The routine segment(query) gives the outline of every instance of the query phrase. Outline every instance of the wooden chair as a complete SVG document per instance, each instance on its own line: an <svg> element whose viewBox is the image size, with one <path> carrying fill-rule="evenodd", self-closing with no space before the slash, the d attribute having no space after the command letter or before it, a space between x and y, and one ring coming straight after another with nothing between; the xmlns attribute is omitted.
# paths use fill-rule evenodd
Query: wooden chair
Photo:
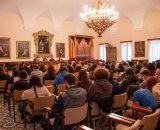
<svg viewBox="0 0 160 130"><path fill-rule="evenodd" d="M77 125L78 126L84 122L82 121L85 121L87 117L88 108L88 104L86 102L85 104L79 107L73 108L67 108L64 112L64 118L62 126L63 124L63 130L65 129L65 126L73 125ZM47 122L51 123L47 125L54 125L53 124L53 123L55 119L53 118L52 118ZM51 110L51 108L45 107L44 109L48 112L52 111ZM47 127L50 128L49 126ZM77 115L78 113L78 117Z"/></svg>
<svg viewBox="0 0 160 130"><path fill-rule="evenodd" d="M15 118L15 105L20 105L24 104L24 100L22 98L22 92L23 94L24 90L15 90L12 96L13 108L14 122L16 121Z"/></svg>
<svg viewBox="0 0 160 130"><path fill-rule="evenodd" d="M2 91L4 97L3 100L5 106L5 95L6 83L8 81L4 80L0 80L0 91Z"/></svg>
<svg viewBox="0 0 160 130"><path fill-rule="evenodd" d="M113 100L114 102L112 106L112 110L110 110L114 113L121 112L123 111L125 106L126 106L128 97L127 94L128 93L121 93L123 94L114 95Z"/></svg>
<svg viewBox="0 0 160 130"><path fill-rule="evenodd" d="M160 109L157 109L154 113L147 115L144 116L141 122L140 126L135 127L137 126L135 126L136 124L135 125L136 120L122 116L112 113L108 115L107 116L107 117L111 123L110 124L110 129L112 126L112 122L120 123L121 124L126 125L124 126L123 127L124 130L126 128L128 130L134 130L133 128L135 128L135 130L137 130L138 128L139 127L140 130L153 130L155 129L158 122L158 121L160 114ZM139 107L140 109L139 110L142 111L143 109L143 112L148 113L149 113L150 110L146 108L147 109L144 109L140 107ZM136 107L137 111L138 109L138 107ZM117 127L120 127L119 124ZM117 128L115 127L114 127L115 130ZM129 127L126 126L131 126ZM121 128L122 129L122 125Z"/></svg>
<svg viewBox="0 0 160 130"><path fill-rule="evenodd" d="M47 86L53 85L54 80L45 80L45 81L44 85Z"/></svg>
<svg viewBox="0 0 160 130"><path fill-rule="evenodd" d="M89 101L89 117L90 127L94 128L92 127L96 126L96 122L101 118L101 110L96 102L91 101L90 103Z"/></svg>
<svg viewBox="0 0 160 130"><path fill-rule="evenodd" d="M78 125L78 130L94 130L84 125L80 125L79 127Z"/></svg>
<svg viewBox="0 0 160 130"><path fill-rule="evenodd" d="M46 111L45 112L44 107L51 107L54 103L55 99L55 95L51 95L49 96L39 97L32 100L34 101L28 101L27 100L28 104L26 108L26 111L30 113L32 117L33 121L33 124L34 128L33 126L34 130L35 130L35 123L34 116L37 115L41 115L45 113ZM25 123L26 125L26 121L25 119Z"/></svg>
<svg viewBox="0 0 160 130"><path fill-rule="evenodd" d="M62 92L66 91L66 85L64 84L59 84L58 87L58 93L59 95L61 91Z"/></svg>
<svg viewBox="0 0 160 130"><path fill-rule="evenodd" d="M5 95L7 98L8 108L10 116L11 114L11 109L10 100L11 96L12 96L10 91L13 85L14 84L8 84L8 89L6 91Z"/></svg>
<svg viewBox="0 0 160 130"><path fill-rule="evenodd" d="M54 86L53 85L50 85L46 86L46 87L51 94L54 94Z"/></svg>

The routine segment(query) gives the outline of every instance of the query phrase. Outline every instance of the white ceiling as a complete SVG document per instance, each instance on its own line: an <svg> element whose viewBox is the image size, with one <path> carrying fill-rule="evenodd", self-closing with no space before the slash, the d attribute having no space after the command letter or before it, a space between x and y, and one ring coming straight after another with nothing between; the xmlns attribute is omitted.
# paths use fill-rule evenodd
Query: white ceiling
<svg viewBox="0 0 160 130"><path fill-rule="evenodd" d="M87 4L88 5L94 8L96 0L0 0L0 14L2 14L6 12L13 12L20 16L26 28L32 28L34 24L36 18L41 16L44 17L48 18L53 23L54 29L58 29L65 20L72 20L78 28L81 23L81 21L79 15L83 10L83 6ZM126 17L130 19L135 27L136 28L143 28L143 24L144 16L151 12L152 11L156 10L160 10L160 0L102 0L103 2L104 3L109 5L109 7L113 5L115 6L115 10L119 12L120 17Z"/></svg>

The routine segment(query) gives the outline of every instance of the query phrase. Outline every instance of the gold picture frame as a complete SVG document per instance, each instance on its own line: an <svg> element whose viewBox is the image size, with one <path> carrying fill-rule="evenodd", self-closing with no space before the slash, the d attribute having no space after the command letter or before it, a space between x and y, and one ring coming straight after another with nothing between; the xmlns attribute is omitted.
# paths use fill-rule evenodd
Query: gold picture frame
<svg viewBox="0 0 160 130"><path fill-rule="evenodd" d="M52 34L46 31L40 30L42 31L39 31L35 33L33 33L34 40L36 48L36 54L33 56L38 57L53 57L53 54L51 54L52 38L53 40L54 34Z"/></svg>
<svg viewBox="0 0 160 130"><path fill-rule="evenodd" d="M65 43L56 43L56 58L65 58Z"/></svg>
<svg viewBox="0 0 160 130"><path fill-rule="evenodd" d="M30 50L31 46L30 48L31 44L30 46L30 41L16 41L16 53L17 51L16 55L17 59L30 59L30 58L31 53L30 55L31 51Z"/></svg>
<svg viewBox="0 0 160 130"><path fill-rule="evenodd" d="M10 53L10 38L4 37L0 37L0 59L10 59L11 54Z"/></svg>
<svg viewBox="0 0 160 130"><path fill-rule="evenodd" d="M145 41L136 41L135 44L135 57L145 57Z"/></svg>

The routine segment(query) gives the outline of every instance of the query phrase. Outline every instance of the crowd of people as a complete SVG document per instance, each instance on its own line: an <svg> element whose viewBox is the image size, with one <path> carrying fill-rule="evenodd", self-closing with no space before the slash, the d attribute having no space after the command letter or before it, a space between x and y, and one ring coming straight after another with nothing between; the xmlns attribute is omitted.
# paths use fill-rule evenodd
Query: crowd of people
<svg viewBox="0 0 160 130"><path fill-rule="evenodd" d="M36 98L43 96L47 96L52 95L45 86L45 80L53 80L53 85L56 90L59 84L65 84L67 89L66 91L61 93L57 99L52 107L51 112L51 117L56 117L56 121L53 125L54 130L60 128L61 120L58 118L56 113L63 113L66 108L75 107L81 106L87 102L93 101L97 103L104 113L109 113L113 102L112 100L114 95L115 95L127 92L129 99L133 101L133 103L137 105L142 106L149 108L153 108L157 106L160 101L160 62L149 63L145 62L133 62L131 61L123 62L114 63L116 62L109 63L99 60L93 60L91 61L58 61L50 62L47 67L41 63L27 64L23 63L18 65L13 65L9 70L5 64L0 66L0 80L7 80L6 86L6 90L9 83L14 85L11 89L11 93L14 93L15 90L25 90L22 95L22 99L28 99L32 101L35 97ZM57 94L56 91L53 93Z"/></svg>

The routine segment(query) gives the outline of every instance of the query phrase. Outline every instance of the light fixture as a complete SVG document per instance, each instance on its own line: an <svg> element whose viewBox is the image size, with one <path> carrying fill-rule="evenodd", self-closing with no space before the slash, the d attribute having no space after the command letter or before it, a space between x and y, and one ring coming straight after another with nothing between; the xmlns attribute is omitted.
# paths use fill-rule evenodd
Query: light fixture
<svg viewBox="0 0 160 130"><path fill-rule="evenodd" d="M105 7L101 0L97 0L96 6L97 7L92 9L87 6L84 7L84 12L80 14L80 16L83 22L85 22L88 27L93 29L94 31L98 33L98 37L101 37L103 32L108 28L114 24L118 18L118 11L117 13L114 9L114 7L108 8L108 4L106 9Z"/></svg>

